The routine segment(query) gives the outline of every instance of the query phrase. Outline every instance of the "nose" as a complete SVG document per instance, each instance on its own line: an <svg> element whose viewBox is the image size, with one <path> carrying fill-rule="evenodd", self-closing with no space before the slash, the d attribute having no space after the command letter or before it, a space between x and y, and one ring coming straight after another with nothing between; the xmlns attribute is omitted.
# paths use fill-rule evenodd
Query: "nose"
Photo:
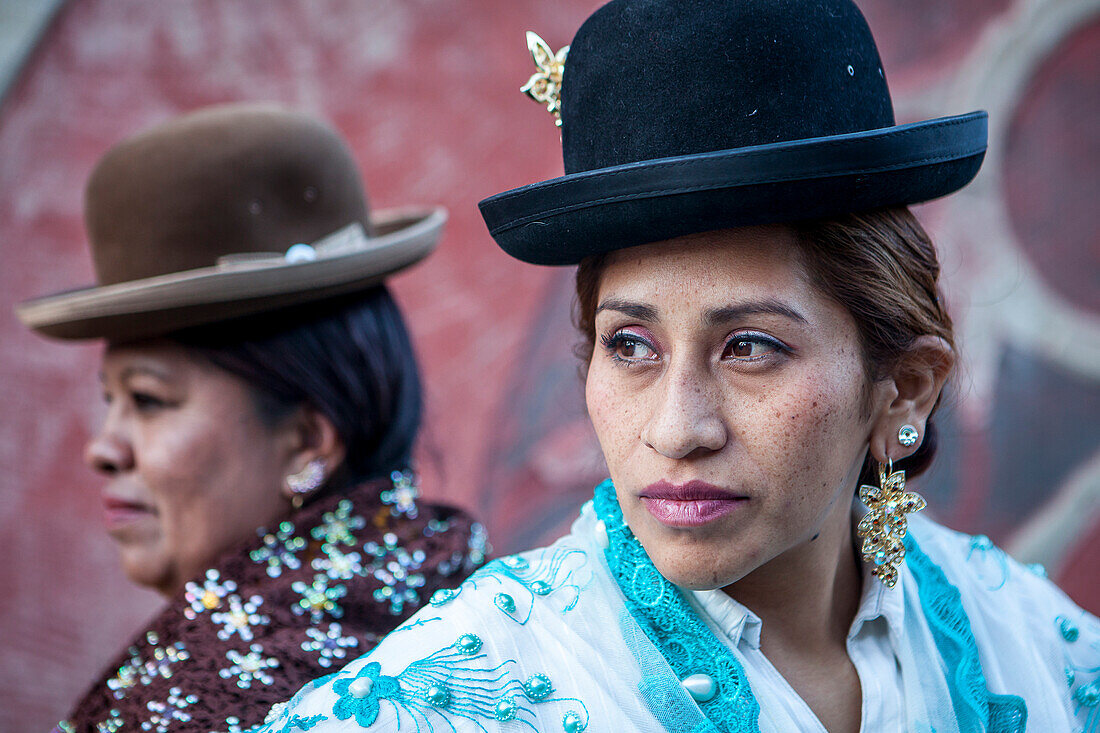
<svg viewBox="0 0 1100 733"><path fill-rule="evenodd" d="M720 450L725 446L728 439L728 431L720 406L719 392L710 385L706 375L694 368L671 365L657 389L663 390L657 397L655 410L645 426L642 438L648 446L663 456L672 459L684 459L696 453L703 454Z"/></svg>
<svg viewBox="0 0 1100 733"><path fill-rule="evenodd" d="M120 421L114 410L110 410L101 428L85 447L84 456L85 463L94 470L107 475L112 475L132 469L134 465L133 447L121 427Z"/></svg>

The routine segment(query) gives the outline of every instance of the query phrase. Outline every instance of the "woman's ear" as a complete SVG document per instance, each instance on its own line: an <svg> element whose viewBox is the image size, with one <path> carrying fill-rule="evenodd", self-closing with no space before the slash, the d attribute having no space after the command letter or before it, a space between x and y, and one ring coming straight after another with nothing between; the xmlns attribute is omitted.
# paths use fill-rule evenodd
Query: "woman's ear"
<svg viewBox="0 0 1100 733"><path fill-rule="evenodd" d="M886 403L877 418L872 429L869 452L875 460L884 463L889 459L897 460L913 454L924 439L928 419L954 366L955 356L953 349L944 339L928 334L916 339L907 353L901 357L889 377L875 387L884 391ZM917 431L917 441L907 446L899 441L899 431L908 424Z"/></svg>
<svg viewBox="0 0 1100 733"><path fill-rule="evenodd" d="M284 433L288 450L285 466L287 480L283 481L282 491L286 497L293 500L302 489L294 490L295 478L304 476L319 477L317 488L330 478L342 467L346 456L346 448L335 426L329 418L315 408L304 406L295 411L280 428Z"/></svg>

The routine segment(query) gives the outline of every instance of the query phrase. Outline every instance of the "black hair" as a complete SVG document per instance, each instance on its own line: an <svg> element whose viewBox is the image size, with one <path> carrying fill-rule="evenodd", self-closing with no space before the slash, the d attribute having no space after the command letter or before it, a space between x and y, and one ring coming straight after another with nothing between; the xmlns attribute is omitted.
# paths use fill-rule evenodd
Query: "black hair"
<svg viewBox="0 0 1100 733"><path fill-rule="evenodd" d="M346 448L346 461L325 486L325 493L408 468L422 416L421 382L412 345L398 306L383 285L349 298L187 330L172 334L171 338L211 363L243 379L249 386L261 419L272 427L300 406L310 405L331 420Z"/></svg>

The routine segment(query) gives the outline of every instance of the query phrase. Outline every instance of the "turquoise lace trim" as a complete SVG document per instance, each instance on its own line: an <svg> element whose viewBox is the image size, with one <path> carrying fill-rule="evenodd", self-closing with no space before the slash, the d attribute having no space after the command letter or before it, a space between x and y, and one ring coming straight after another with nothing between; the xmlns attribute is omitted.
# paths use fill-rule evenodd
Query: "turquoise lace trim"
<svg viewBox="0 0 1100 733"><path fill-rule="evenodd" d="M713 726L710 730L726 733L758 733L759 705L752 692L743 667L695 613L677 587L659 574L624 522L610 479L595 488L594 509L605 525L610 545L605 552L610 568L624 594L626 606L655 647L659 649L679 679L701 672L709 673L718 684L714 698L698 705ZM923 553L911 535L906 538L907 561L917 583L918 595L938 650L948 669L947 680L960 730L999 733L1021 733L1026 727L1027 711L1022 697L992 694L987 689L971 627L962 606L960 593L947 579L940 568Z"/></svg>
<svg viewBox="0 0 1100 733"><path fill-rule="evenodd" d="M727 733L758 733L759 705L750 688L746 673L737 658L718 640L690 606L678 588L658 573L642 547L626 526L611 483L608 479L595 488L594 508L606 527L610 546L605 551L610 568L625 596L626 606L650 640L661 652L679 679L704 671L715 679L717 692L709 701L698 703L700 708L713 725L711 730Z"/></svg>
<svg viewBox="0 0 1100 733"><path fill-rule="evenodd" d="M947 679L955 714L961 731L988 731L992 733L1022 733L1026 728L1027 712L1024 700L1018 696L993 694L988 690L969 621L962 606L960 593L947 579L942 570L922 552L911 535L906 538L906 561L917 582L918 595L938 651L948 670Z"/></svg>

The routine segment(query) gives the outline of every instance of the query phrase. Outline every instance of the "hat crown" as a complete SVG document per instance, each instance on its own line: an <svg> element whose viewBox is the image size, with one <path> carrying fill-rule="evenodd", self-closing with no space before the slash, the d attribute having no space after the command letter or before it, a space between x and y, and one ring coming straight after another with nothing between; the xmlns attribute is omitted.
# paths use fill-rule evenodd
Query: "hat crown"
<svg viewBox="0 0 1100 733"><path fill-rule="evenodd" d="M369 227L365 194L354 158L337 133L315 119L271 105L233 104L208 108L173 119L167 123L127 139L110 150L93 171L85 191L85 217L98 284L109 285L212 266L224 255L254 252L281 252L297 242L313 242L355 221Z"/></svg>
<svg viewBox="0 0 1100 733"><path fill-rule="evenodd" d="M851 1L842 0L614 0L595 12L579 29L570 47L562 79L562 140L567 174L647 160L879 129L894 125L893 110L878 51L863 15Z"/></svg>

